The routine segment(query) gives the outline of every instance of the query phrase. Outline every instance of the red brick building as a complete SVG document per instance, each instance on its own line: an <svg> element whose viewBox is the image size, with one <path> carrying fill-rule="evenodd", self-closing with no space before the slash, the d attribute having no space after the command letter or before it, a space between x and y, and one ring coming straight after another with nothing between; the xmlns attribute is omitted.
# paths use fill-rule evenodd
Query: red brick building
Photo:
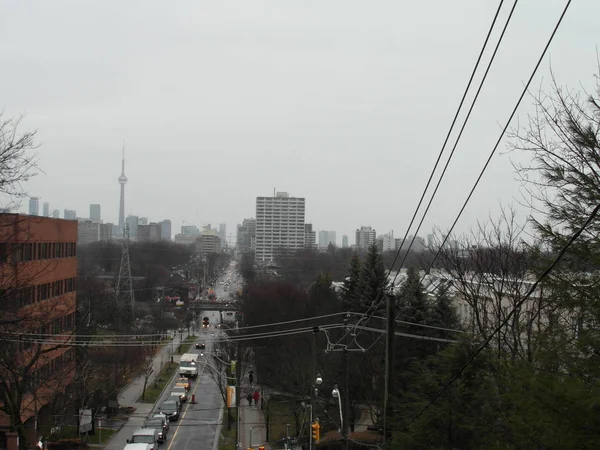
<svg viewBox="0 0 600 450"><path fill-rule="evenodd" d="M74 379L75 369L74 349L69 344L75 332L76 319L77 260L76 256L77 222L52 218L14 214L0 214L0 448L17 449L18 436L26 441L28 447L33 447L36 439L57 421L51 406L56 405L58 398L65 395Z"/></svg>

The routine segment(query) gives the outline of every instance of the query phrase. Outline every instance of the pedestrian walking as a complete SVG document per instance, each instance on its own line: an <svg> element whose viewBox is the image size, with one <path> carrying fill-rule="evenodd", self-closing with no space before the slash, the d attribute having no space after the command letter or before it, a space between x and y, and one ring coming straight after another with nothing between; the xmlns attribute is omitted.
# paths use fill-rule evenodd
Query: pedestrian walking
<svg viewBox="0 0 600 450"><path fill-rule="evenodd" d="M247 401L249 402L249 406L253 405L252 404L253 397L252 393L249 392L246 397Z"/></svg>
<svg viewBox="0 0 600 450"><path fill-rule="evenodd" d="M260 397L260 394L258 390L255 390L253 396L253 397L255 401L255 405L258 406L258 402Z"/></svg>
<svg viewBox="0 0 600 450"><path fill-rule="evenodd" d="M252 386L253 382L253 378L254 380L253 373L254 372L250 372L249 375L249 382Z"/></svg>

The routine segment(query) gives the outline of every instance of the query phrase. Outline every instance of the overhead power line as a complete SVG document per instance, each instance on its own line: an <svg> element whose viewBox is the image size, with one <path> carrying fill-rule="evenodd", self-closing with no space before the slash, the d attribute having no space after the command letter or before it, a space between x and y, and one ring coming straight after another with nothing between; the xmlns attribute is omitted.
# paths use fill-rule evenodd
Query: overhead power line
<svg viewBox="0 0 600 450"><path fill-rule="evenodd" d="M583 232L594 219L600 210L600 204L598 204L591 213L583 225L577 230L563 247L553 261L548 267L538 278L521 300L518 301L506 316L485 340L468 359L458 372L452 377L432 399L429 403L422 408L402 429L406 429L415 421L441 397L450 386L463 374L466 369L474 360L488 345L497 333L501 331L508 323L512 317L523 305L535 291L540 282L546 278L563 257L568 249ZM550 36L516 105L501 135L503 136L519 105L527 90L557 31L560 26L572 0L568 0ZM492 152L492 156L499 144L500 138Z"/></svg>
<svg viewBox="0 0 600 450"><path fill-rule="evenodd" d="M459 220L489 165L489 164L501 142L521 103L528 90L531 83L536 74L538 69L541 64L554 37L570 5L572 0L568 0L557 23L556 24L540 56L511 113L484 165L467 197L455 219L450 229L443 240L423 276L424 277L428 274Z"/></svg>
<svg viewBox="0 0 600 450"><path fill-rule="evenodd" d="M501 33L477 90L466 115L458 135L440 176L419 223L416 230L414 231L413 236L406 253L400 265L401 268L407 259L408 253L412 247L436 195L454 154L459 143L484 84L486 80L497 53L502 42L507 29L519 0L515 0L506 20ZM397 274L393 281L395 281Z"/></svg>
<svg viewBox="0 0 600 450"><path fill-rule="evenodd" d="M388 278L396 263L403 248L409 233L415 221L442 157L464 103L476 74L503 5L504 0L500 0L475 64L471 73L470 77L445 138L427 182L419 200L403 238L388 272ZM511 17L516 4L516 0L504 27L493 54L474 98L467 116L461 130L461 136L470 114L477 100L480 91L486 79L488 73ZM442 173L419 225L420 227L437 192L437 189L453 156L460 137L459 135ZM373 303L365 313L370 315L369 319L374 314L385 294L380 287ZM406 259L408 252L412 246L416 237L416 231L409 248L399 267L392 284L394 284Z"/></svg>

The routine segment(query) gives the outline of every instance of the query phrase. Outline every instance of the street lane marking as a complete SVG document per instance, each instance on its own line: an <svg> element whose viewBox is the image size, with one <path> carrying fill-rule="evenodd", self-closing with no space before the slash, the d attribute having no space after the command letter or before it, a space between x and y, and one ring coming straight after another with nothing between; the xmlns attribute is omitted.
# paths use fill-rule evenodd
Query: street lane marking
<svg viewBox="0 0 600 450"><path fill-rule="evenodd" d="M190 405L191 398L189 396L187 404L183 413L180 417L178 421L177 427L169 443L167 450L171 450L171 447L173 444L180 428L180 423L184 420L187 413ZM192 395L195 395L195 393L200 384L200 377L204 372L205 369L208 362L206 359L202 369L202 370L198 375L196 379L195 386Z"/></svg>

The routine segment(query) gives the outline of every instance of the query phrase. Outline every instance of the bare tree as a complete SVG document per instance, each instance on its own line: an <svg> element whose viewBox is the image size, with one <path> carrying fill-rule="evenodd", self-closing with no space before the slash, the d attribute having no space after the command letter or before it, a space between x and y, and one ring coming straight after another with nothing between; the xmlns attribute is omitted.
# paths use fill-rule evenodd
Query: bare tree
<svg viewBox="0 0 600 450"><path fill-rule="evenodd" d="M145 394L148 382L150 377L154 371L154 360L153 355L147 355L142 366L142 373L144 380L142 395L142 400L145 400Z"/></svg>
<svg viewBox="0 0 600 450"><path fill-rule="evenodd" d="M242 341L234 343L221 341L215 349L215 353L206 355L205 369L214 381L218 388L225 405L227 404L227 394L228 386L237 386L237 376L243 379L248 369L248 363L251 353L251 349L244 346ZM228 429L231 429L232 419L230 408L229 407L227 413ZM237 391L238 403L241 393ZM221 356L217 356L216 351L220 350ZM235 360L235 366L231 361Z"/></svg>
<svg viewBox="0 0 600 450"><path fill-rule="evenodd" d="M34 140L36 132L20 132L19 127L22 120L22 116L16 119L10 118L5 118L0 111L0 194L6 198L7 203L2 208L4 211L9 210L15 206L20 198L25 195L21 185L35 175L37 167L37 161L35 155L31 152L38 147Z"/></svg>
<svg viewBox="0 0 600 450"><path fill-rule="evenodd" d="M533 359L536 347L534 333L541 325L541 312L544 307L542 290L538 290L524 306L518 305L534 280L532 248L524 243L525 233L524 225L518 222L514 209L503 209L500 218L482 223L468 235L455 239L450 238L446 247L439 252L437 266L442 272L433 272L432 277L445 278L451 285L463 324L468 331L476 333L485 339L508 315L514 308L515 312L504 328L496 335L494 342L498 355L512 359L519 358Z"/></svg>
<svg viewBox="0 0 600 450"><path fill-rule="evenodd" d="M543 249L548 264L576 231L582 227L600 204L600 77L596 76L593 91L587 93L584 88L575 90L560 86L552 74L551 88L546 92L542 90L532 95L535 111L524 125L513 131L511 147L516 160L530 159L525 163L514 162L529 203L533 209L532 222ZM559 265L546 282L549 299L547 343L557 344L557 336L565 336L558 347L554 348L554 360L570 360L570 368L562 367L561 372L584 373L587 380L600 380L597 361L600 355L597 350L600 344L597 329L600 322L600 310L597 299L600 294L600 273L597 268L600 255L600 222L597 218L588 224L577 240L569 246ZM572 355L585 355L589 363Z"/></svg>

